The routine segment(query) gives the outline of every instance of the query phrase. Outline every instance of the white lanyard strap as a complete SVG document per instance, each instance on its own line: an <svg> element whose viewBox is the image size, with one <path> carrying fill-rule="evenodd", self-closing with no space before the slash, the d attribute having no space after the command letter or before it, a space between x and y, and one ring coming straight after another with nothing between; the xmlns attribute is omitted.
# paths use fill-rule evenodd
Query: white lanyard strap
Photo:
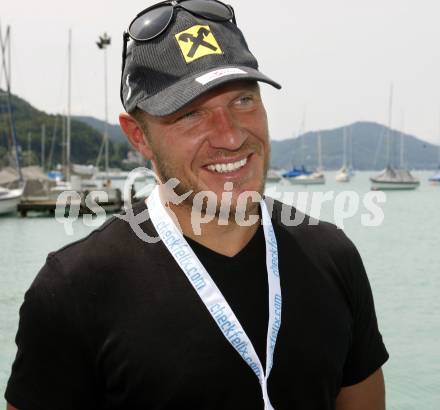
<svg viewBox="0 0 440 410"><path fill-rule="evenodd" d="M196 291L224 336L254 372L259 380L266 410L273 410L268 395L267 382L273 363L273 358L277 335L281 325L281 311L282 303L278 264L278 254L277 243L270 217L265 202L260 202L266 247L266 259L269 289L269 317L266 347L266 369L264 370L252 344L236 316L215 283L170 217L160 199L159 186L156 186L148 198L147 202L150 218L159 236Z"/></svg>

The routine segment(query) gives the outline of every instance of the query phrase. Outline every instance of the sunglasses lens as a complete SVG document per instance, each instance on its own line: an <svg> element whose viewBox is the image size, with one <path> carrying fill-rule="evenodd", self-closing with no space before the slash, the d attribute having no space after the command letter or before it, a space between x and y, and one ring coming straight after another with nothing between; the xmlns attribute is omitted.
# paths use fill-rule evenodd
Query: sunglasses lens
<svg viewBox="0 0 440 410"><path fill-rule="evenodd" d="M181 3L180 4L183 8L195 14L208 19L216 21L222 21L229 20L233 18L233 14L230 8L229 8L224 4L216 1L210 0L188 0Z"/></svg>
<svg viewBox="0 0 440 410"><path fill-rule="evenodd" d="M173 14L173 7L170 5L166 5L149 10L135 19L131 24L129 28L129 32L131 37L136 40L148 40L160 34L167 26Z"/></svg>

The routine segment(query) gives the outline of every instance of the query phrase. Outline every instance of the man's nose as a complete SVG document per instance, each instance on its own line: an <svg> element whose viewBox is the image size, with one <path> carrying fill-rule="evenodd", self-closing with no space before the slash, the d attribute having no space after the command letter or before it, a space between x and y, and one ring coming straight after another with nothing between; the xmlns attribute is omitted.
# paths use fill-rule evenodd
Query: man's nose
<svg viewBox="0 0 440 410"><path fill-rule="evenodd" d="M212 111L211 122L211 131L209 139L210 145L214 148L227 149L232 151L240 149L246 139L246 135L243 129L241 128L239 120L232 115L228 108L218 107Z"/></svg>

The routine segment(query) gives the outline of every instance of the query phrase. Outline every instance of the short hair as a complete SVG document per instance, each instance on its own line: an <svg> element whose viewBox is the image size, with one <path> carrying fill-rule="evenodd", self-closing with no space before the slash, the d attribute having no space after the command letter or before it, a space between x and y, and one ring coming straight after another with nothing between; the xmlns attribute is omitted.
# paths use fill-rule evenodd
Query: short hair
<svg viewBox="0 0 440 410"><path fill-rule="evenodd" d="M135 119L138 123L146 136L148 139L148 123L146 119L146 113L141 109L137 107L129 114L129 115Z"/></svg>

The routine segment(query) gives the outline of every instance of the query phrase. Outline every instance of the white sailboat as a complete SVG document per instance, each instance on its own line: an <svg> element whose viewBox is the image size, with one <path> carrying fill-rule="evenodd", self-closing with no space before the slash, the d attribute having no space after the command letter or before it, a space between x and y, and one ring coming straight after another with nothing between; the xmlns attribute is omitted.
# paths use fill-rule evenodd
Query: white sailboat
<svg viewBox="0 0 440 410"><path fill-rule="evenodd" d="M343 130L343 163L342 167L338 172L335 178L337 182L343 182L345 183L350 181L350 175L349 171L347 167L347 138L346 127L344 127Z"/></svg>
<svg viewBox="0 0 440 410"><path fill-rule="evenodd" d="M410 171L403 168L403 163L401 163L401 168L395 168L390 165L390 145L392 118L393 87L392 84L390 90L389 105L388 127L387 132L387 156L388 166L378 175L369 179L372 183L371 188L373 190L414 190L420 185L420 181L412 175ZM403 135L401 141L401 162L403 162Z"/></svg>
<svg viewBox="0 0 440 410"><path fill-rule="evenodd" d="M295 169L283 175L292 185L320 185L325 184L325 176L322 170L322 151L321 134L318 132L317 141L318 163L318 167L316 171L312 172L307 171L303 166L302 169L295 170ZM304 146L304 142L302 140L302 146ZM304 134L303 134L301 138L304 138Z"/></svg>
<svg viewBox="0 0 440 410"><path fill-rule="evenodd" d="M344 166L338 171L338 172L335 178L336 181L346 183L350 181L350 174L348 169Z"/></svg>
<svg viewBox="0 0 440 410"><path fill-rule="evenodd" d="M0 215L14 213L17 211L17 207L23 194L23 188L8 189L0 186Z"/></svg>

